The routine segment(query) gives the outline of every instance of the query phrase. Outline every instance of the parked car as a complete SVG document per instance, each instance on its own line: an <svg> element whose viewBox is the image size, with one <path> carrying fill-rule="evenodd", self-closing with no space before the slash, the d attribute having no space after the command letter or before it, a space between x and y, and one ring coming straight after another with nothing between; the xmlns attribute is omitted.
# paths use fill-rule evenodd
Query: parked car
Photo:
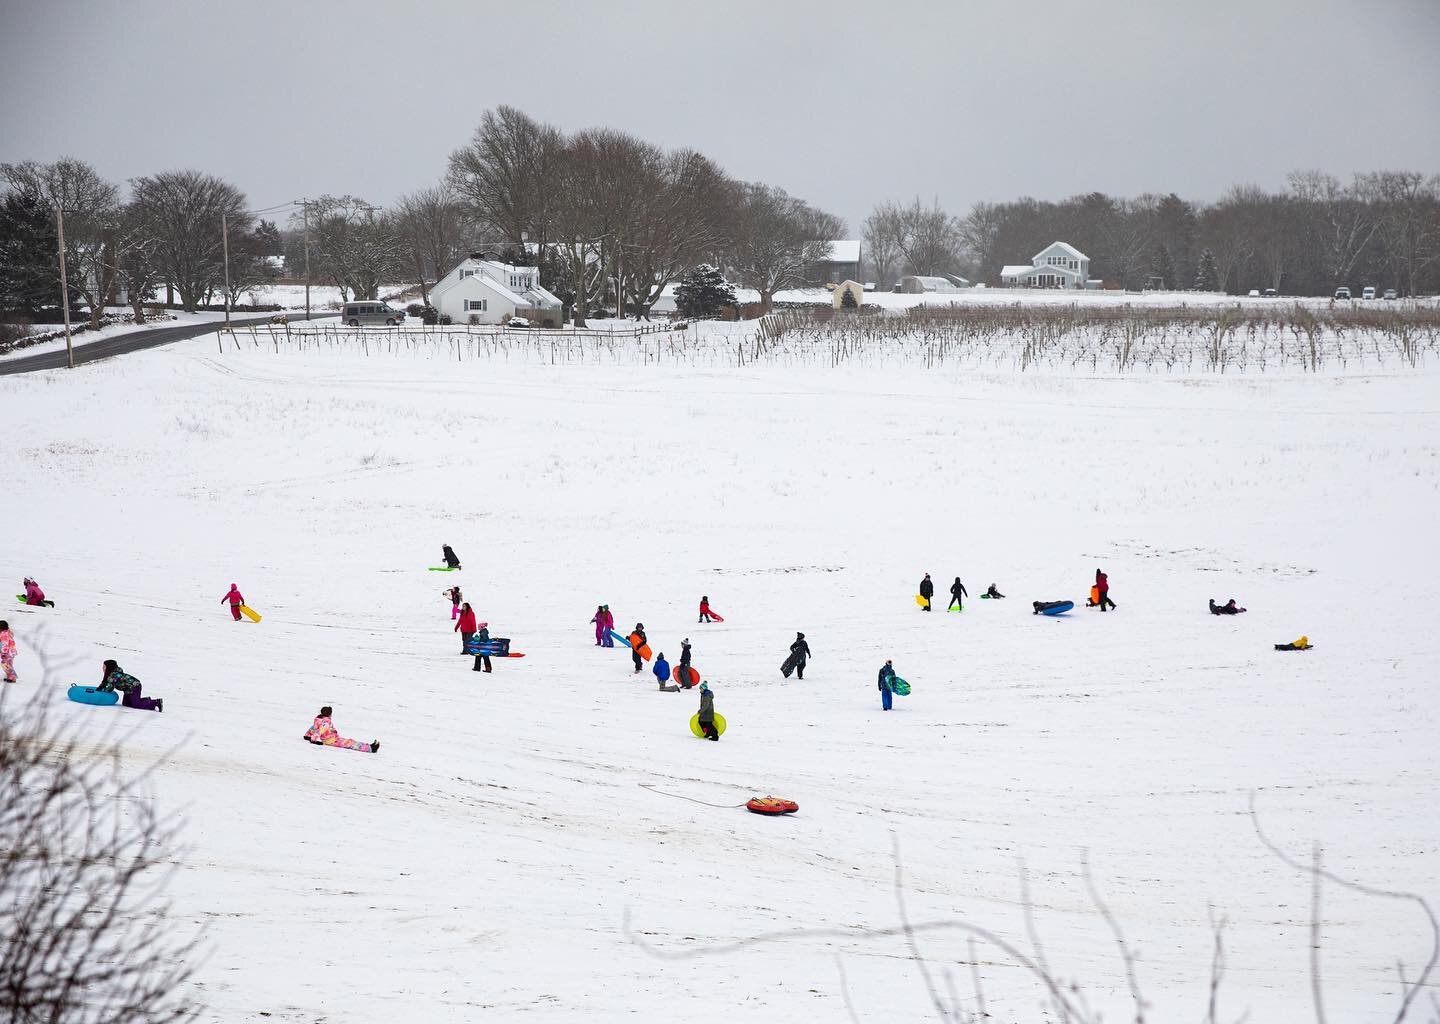
<svg viewBox="0 0 1440 1024"><path fill-rule="evenodd" d="M531 321L523 317L516 316L509 319L506 326L512 328L529 328L532 326Z"/></svg>
<svg viewBox="0 0 1440 1024"><path fill-rule="evenodd" d="M1278 297L1278 291L1274 288L1266 288L1263 292L1263 297L1274 298Z"/></svg>
<svg viewBox="0 0 1440 1024"><path fill-rule="evenodd" d="M1368 300L1372 300L1376 298L1376 289L1372 286L1366 286L1362 292L1362 299Z"/></svg>
<svg viewBox="0 0 1440 1024"><path fill-rule="evenodd" d="M1384 291L1383 296L1384 300L1394 300L1398 298L1397 290L1393 288L1389 288Z"/></svg>
<svg viewBox="0 0 1440 1024"><path fill-rule="evenodd" d="M375 301L357 301L345 303L342 309L342 320L351 327L375 325L395 326L402 322L406 315L404 311L396 309L383 302Z"/></svg>
<svg viewBox="0 0 1440 1024"><path fill-rule="evenodd" d="M1261 293L1260 293L1259 289L1251 289L1248 293L1247 297L1260 297Z"/></svg>
<svg viewBox="0 0 1440 1024"><path fill-rule="evenodd" d="M1338 300L1341 299L1348 300L1352 297L1349 287L1342 286L1335 289L1334 298Z"/></svg>

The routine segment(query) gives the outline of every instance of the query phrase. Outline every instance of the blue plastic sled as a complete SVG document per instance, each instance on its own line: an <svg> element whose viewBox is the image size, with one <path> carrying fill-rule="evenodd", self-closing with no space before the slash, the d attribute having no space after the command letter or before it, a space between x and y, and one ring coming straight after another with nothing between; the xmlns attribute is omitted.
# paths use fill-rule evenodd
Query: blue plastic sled
<svg viewBox="0 0 1440 1024"><path fill-rule="evenodd" d="M465 647L465 652L470 655L508 656L511 638L493 638L486 643L472 642Z"/></svg>
<svg viewBox="0 0 1440 1024"><path fill-rule="evenodd" d="M1067 612L1073 609L1074 605L1073 601L1065 601L1055 606L1050 608L1041 609L1041 614L1049 616L1056 616Z"/></svg>
<svg viewBox="0 0 1440 1024"><path fill-rule="evenodd" d="M120 700L119 693L112 691L101 691L94 687L78 685L71 685L66 693L70 700L85 704L106 706L119 704Z"/></svg>
<svg viewBox="0 0 1440 1024"><path fill-rule="evenodd" d="M632 648L627 637L620 634L612 629L608 629L608 636L619 645L628 650Z"/></svg>

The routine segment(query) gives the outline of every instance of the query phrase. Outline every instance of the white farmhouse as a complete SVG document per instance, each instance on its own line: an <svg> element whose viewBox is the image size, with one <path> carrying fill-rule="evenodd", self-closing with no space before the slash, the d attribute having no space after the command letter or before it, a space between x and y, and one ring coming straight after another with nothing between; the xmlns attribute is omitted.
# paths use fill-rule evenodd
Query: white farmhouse
<svg viewBox="0 0 1440 1024"><path fill-rule="evenodd" d="M517 315L541 325L559 327L563 320L563 305L560 299L541 286L538 267L515 266L483 258L482 254L472 254L447 273L430 291L430 302L440 315L448 315L455 324L503 324Z"/></svg>
<svg viewBox="0 0 1440 1024"><path fill-rule="evenodd" d="M1101 281L1089 278L1089 257L1067 243L1056 241L1032 258L1032 265L1007 265L1001 270L1002 285L1009 287L1084 289L1100 287Z"/></svg>

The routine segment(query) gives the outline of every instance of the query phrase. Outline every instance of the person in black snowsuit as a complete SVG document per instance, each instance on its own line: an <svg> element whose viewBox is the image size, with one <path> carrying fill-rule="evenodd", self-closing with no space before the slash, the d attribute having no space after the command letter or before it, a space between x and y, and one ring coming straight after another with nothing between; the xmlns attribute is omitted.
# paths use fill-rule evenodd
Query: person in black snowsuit
<svg viewBox="0 0 1440 1024"><path fill-rule="evenodd" d="M461 565L459 560L452 548L447 544L442 544L442 555L446 566L452 569L460 569Z"/></svg>
<svg viewBox="0 0 1440 1024"><path fill-rule="evenodd" d="M933 603L934 585L930 578L930 574L926 573L919 587L919 593L925 600L924 611L929 612Z"/></svg>
<svg viewBox="0 0 1440 1024"><path fill-rule="evenodd" d="M1209 609L1212 614L1217 615L1235 615L1247 610L1237 606L1236 600L1232 598L1224 605L1216 605L1212 598L1209 601Z"/></svg>
<svg viewBox="0 0 1440 1024"><path fill-rule="evenodd" d="M694 685L689 681L689 670L691 666L691 659L692 653L690 641L686 637L682 642L680 659L678 664L680 668L679 685L683 688L690 688Z"/></svg>
<svg viewBox="0 0 1440 1024"><path fill-rule="evenodd" d="M963 611L963 597L968 596L968 592L964 587L960 577L957 576L950 590L952 600L949 607L959 606L960 610Z"/></svg>
<svg viewBox="0 0 1440 1024"><path fill-rule="evenodd" d="M993 599L1002 599L1006 596L999 592L995 583L991 583L987 589L985 597Z"/></svg>
<svg viewBox="0 0 1440 1024"><path fill-rule="evenodd" d="M639 652L639 648L648 642L642 623L637 622L634 630L630 636L632 651L632 658L635 674L641 672L643 665L643 660Z"/></svg>
<svg viewBox="0 0 1440 1024"><path fill-rule="evenodd" d="M803 674L807 661L812 655L803 633L797 632L797 638L790 646L791 655L794 660L794 670L797 674L797 678L803 680Z"/></svg>

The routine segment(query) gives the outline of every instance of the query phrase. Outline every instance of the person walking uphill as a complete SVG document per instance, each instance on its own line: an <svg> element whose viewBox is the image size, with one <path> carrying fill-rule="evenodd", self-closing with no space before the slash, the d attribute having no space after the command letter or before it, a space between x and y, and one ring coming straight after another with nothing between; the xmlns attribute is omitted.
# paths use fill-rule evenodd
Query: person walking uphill
<svg viewBox="0 0 1440 1024"><path fill-rule="evenodd" d="M245 604L245 600L242 594L238 590L237 584L232 583L230 589L221 601L222 604L228 602L231 608L232 617L234 621L240 621L242 617L240 607Z"/></svg>
<svg viewBox="0 0 1440 1024"><path fill-rule="evenodd" d="M597 610L594 617L591 620L595 627L595 646L602 646L606 637L605 633L606 629L605 622L605 610L603 605L597 605Z"/></svg>
<svg viewBox="0 0 1440 1024"><path fill-rule="evenodd" d="M714 697L707 683L702 682L700 686L700 706L698 716L698 722L705 738L714 741L718 741L720 737L715 722Z"/></svg>
<svg viewBox="0 0 1440 1024"><path fill-rule="evenodd" d="M1109 599L1109 587L1107 574L1097 568L1095 579L1095 586L1099 596L1099 607L1102 612L1107 611L1107 606L1112 609L1116 608L1115 603Z"/></svg>
<svg viewBox="0 0 1440 1024"><path fill-rule="evenodd" d="M964 587L960 577L957 576L949 591L953 599L948 607L952 608L958 605L960 610L963 611L963 602L962 598L969 596L967 591Z"/></svg>
<svg viewBox="0 0 1440 1024"><path fill-rule="evenodd" d="M934 586L931 580L930 574L926 573L919 587L919 595L925 599L924 611L928 612L931 610L933 602Z"/></svg>
<svg viewBox="0 0 1440 1024"><path fill-rule="evenodd" d="M458 617L461 604L463 600L463 595L459 586L453 586L442 592L451 599L452 605L452 622Z"/></svg>
<svg viewBox="0 0 1440 1024"><path fill-rule="evenodd" d="M796 640L790 645L790 658L786 660L791 664L799 679L803 681L803 673L808 661L812 654L804 635L802 632L797 632ZM788 679L788 672L784 673Z"/></svg>
<svg viewBox="0 0 1440 1024"><path fill-rule="evenodd" d="M634 630L628 637L632 651L632 659L634 666L634 673L638 674L642 670L643 662L639 649L646 644L647 640L642 623L637 622Z"/></svg>
<svg viewBox="0 0 1440 1024"><path fill-rule="evenodd" d="M610 634L614 627L614 616L607 605L602 605L603 621L597 624L597 632L601 633L603 647L614 648L614 639Z"/></svg>
<svg viewBox="0 0 1440 1024"><path fill-rule="evenodd" d="M139 680L122 671L116 661L111 659L103 662L102 680L97 690L104 692L120 692L122 696L122 705L128 708L147 711L163 712L163 698L150 699L142 696L142 686Z"/></svg>
<svg viewBox="0 0 1440 1024"><path fill-rule="evenodd" d="M8 622L0 619L0 665L3 669L4 681L12 683L18 681L14 668L14 660L17 654L17 644Z"/></svg>
<svg viewBox="0 0 1440 1024"><path fill-rule="evenodd" d="M708 596L702 596L699 608L699 617L698 622L708 622L713 621L708 599Z"/></svg>
<svg viewBox="0 0 1440 1024"><path fill-rule="evenodd" d="M453 631L460 633L462 640L462 653L469 653L468 649L471 640L477 630L477 619L469 603L462 603L459 619Z"/></svg>
<svg viewBox="0 0 1440 1024"><path fill-rule="evenodd" d="M462 569L461 564L453 549L447 544L442 544L442 558L448 568L452 569Z"/></svg>
<svg viewBox="0 0 1440 1024"><path fill-rule="evenodd" d="M324 705L310 727L301 737L312 744L337 747L365 752L378 752L379 740L366 743L352 739L341 737L332 722L333 708Z"/></svg>
<svg viewBox="0 0 1440 1024"><path fill-rule="evenodd" d="M893 692L891 684L896 677L892 661L887 659L886 664L880 669L878 680L878 687L881 694L882 710L887 711L892 710Z"/></svg>

